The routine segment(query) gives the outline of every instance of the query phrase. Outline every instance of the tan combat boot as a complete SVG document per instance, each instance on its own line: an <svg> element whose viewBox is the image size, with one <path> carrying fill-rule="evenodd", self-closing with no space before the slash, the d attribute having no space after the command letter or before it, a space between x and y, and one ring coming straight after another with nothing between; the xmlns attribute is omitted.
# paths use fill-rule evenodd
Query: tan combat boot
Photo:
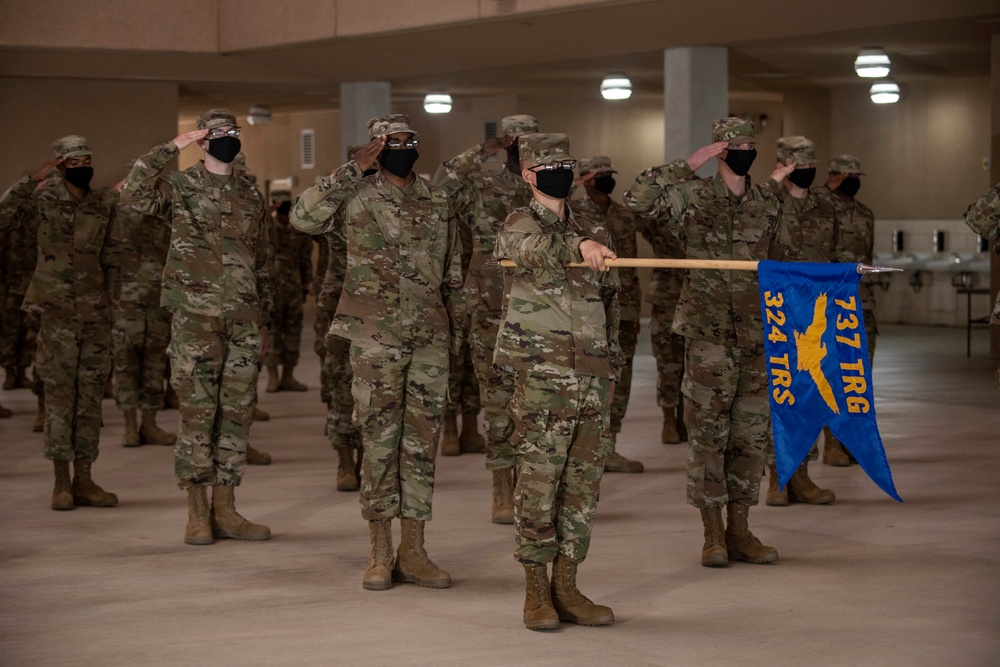
<svg viewBox="0 0 1000 667"><path fill-rule="evenodd" d="M579 625L590 626L608 625L614 622L615 618L613 612L609 607L595 604L581 593L576 587L577 564L559 554L553 562L551 592L552 604L557 613L560 620L573 622Z"/></svg>
<svg viewBox="0 0 1000 667"><path fill-rule="evenodd" d="M709 507L700 509L703 521L705 542L703 548L701 562L703 566L717 568L728 566L729 560L726 546L725 533L721 507Z"/></svg>
<svg viewBox="0 0 1000 667"><path fill-rule="evenodd" d="M267 364L268 382L265 391L269 393L279 392L280 388L280 381L281 381L278 364Z"/></svg>
<svg viewBox="0 0 1000 667"><path fill-rule="evenodd" d="M269 421L270 417L269 413L255 406L253 412L253 418L252 418L254 422L261 421Z"/></svg>
<svg viewBox="0 0 1000 667"><path fill-rule="evenodd" d="M513 498L514 490L513 468L493 469L492 474L493 479L492 488L492 515L491 519L492 523L508 525L514 524Z"/></svg>
<svg viewBox="0 0 1000 667"><path fill-rule="evenodd" d="M268 453L257 450L248 444L247 447L247 461L248 465L270 465L272 462L272 458Z"/></svg>
<svg viewBox="0 0 1000 667"><path fill-rule="evenodd" d="M457 419L454 412L449 412L444 415L440 439L440 451L443 456L457 456L461 454L461 447L458 439L457 424Z"/></svg>
<svg viewBox="0 0 1000 667"><path fill-rule="evenodd" d="M392 550L391 521L387 519L369 521L370 535L370 552L367 567L363 580L363 588L370 590L388 590L392 584L393 557Z"/></svg>
<svg viewBox="0 0 1000 667"><path fill-rule="evenodd" d="M725 536L729 559L756 564L763 564L778 561L778 554L776 549L762 544L750 531L748 525L748 516L749 506L741 503L732 502L728 504L728 519Z"/></svg>
<svg viewBox="0 0 1000 667"><path fill-rule="evenodd" d="M785 506L789 505L789 489L787 485L784 491L780 490L779 478L775 465L768 465L768 474L769 484L765 502L769 506Z"/></svg>
<svg viewBox="0 0 1000 667"><path fill-rule="evenodd" d="M677 419L676 409L663 408L663 423L661 433L661 444L679 444L681 440L677 427Z"/></svg>
<svg viewBox="0 0 1000 667"><path fill-rule="evenodd" d="M123 446L128 447L136 447L141 445L137 417L136 408L127 408L122 411L124 420Z"/></svg>
<svg viewBox="0 0 1000 667"><path fill-rule="evenodd" d="M336 490L348 492L359 490L359 485L358 480L355 474L354 448L347 445L341 445L336 448L338 459L338 467L336 475Z"/></svg>
<svg viewBox="0 0 1000 667"><path fill-rule="evenodd" d="M54 460L55 483L52 498L51 509L59 511L71 510L75 507L70 476L70 463L66 461Z"/></svg>
<svg viewBox="0 0 1000 667"><path fill-rule="evenodd" d="M402 518L401 523L401 539L395 564L392 571L392 577L394 581L415 583L422 586L434 588L447 588L451 586L451 579L449 574L436 566L428 557L424 547L424 521Z"/></svg>
<svg viewBox="0 0 1000 667"><path fill-rule="evenodd" d="M98 507L115 507L118 503L118 497L113 493L105 491L92 480L91 473L92 462L77 458L74 462L74 478L72 484L72 492L74 503L78 505L84 505Z"/></svg>
<svg viewBox="0 0 1000 667"><path fill-rule="evenodd" d="M211 545L214 541L211 520L211 512L207 495L207 487L203 486L187 487L188 503L188 521L185 531L184 543L191 545Z"/></svg>
<svg viewBox="0 0 1000 667"><path fill-rule="evenodd" d="M848 452L844 449L843 445L830 434L827 434L824 445L823 460L823 464L838 467L845 467L851 465L851 460Z"/></svg>
<svg viewBox="0 0 1000 667"><path fill-rule="evenodd" d="M605 472L640 473L644 471L644 465L640 462L628 459L617 452L613 451L605 463Z"/></svg>
<svg viewBox="0 0 1000 667"><path fill-rule="evenodd" d="M278 388L279 391L287 391L304 392L308 390L308 387L304 384L295 379L293 374L294 366L285 364L283 367L283 371Z"/></svg>
<svg viewBox="0 0 1000 667"><path fill-rule="evenodd" d="M177 435L165 431L158 427L156 423L156 410L142 410L141 419L139 430L140 442L143 444L148 444L166 446L172 446L176 444Z"/></svg>
<svg viewBox="0 0 1000 667"><path fill-rule="evenodd" d="M39 433L44 431L45 415L45 404L44 393L39 393L37 396L37 403L38 407L36 417L31 430Z"/></svg>
<svg viewBox="0 0 1000 667"><path fill-rule="evenodd" d="M9 409L5 408L0 403L0 418L9 418L13 416L13 411Z"/></svg>
<svg viewBox="0 0 1000 667"><path fill-rule="evenodd" d="M523 621L526 627L531 630L549 630L558 628L560 620L552 602L550 586L546 565L538 564L522 563L525 571L526 583L526 592L523 615Z"/></svg>
<svg viewBox="0 0 1000 667"><path fill-rule="evenodd" d="M221 484L213 485L213 493L211 509L211 530L215 538L226 538L242 540L259 541L269 540L271 535L268 526L251 523L236 511L234 491L235 487Z"/></svg>
<svg viewBox="0 0 1000 667"><path fill-rule="evenodd" d="M462 428L458 437L461 453L485 453L485 441L482 435L478 431L478 412L467 412L462 414Z"/></svg>
<svg viewBox="0 0 1000 667"><path fill-rule="evenodd" d="M830 504L835 501L835 495L832 490L819 488L808 476L808 462L804 461L798 470L794 473L787 486L788 500L792 502L821 505Z"/></svg>

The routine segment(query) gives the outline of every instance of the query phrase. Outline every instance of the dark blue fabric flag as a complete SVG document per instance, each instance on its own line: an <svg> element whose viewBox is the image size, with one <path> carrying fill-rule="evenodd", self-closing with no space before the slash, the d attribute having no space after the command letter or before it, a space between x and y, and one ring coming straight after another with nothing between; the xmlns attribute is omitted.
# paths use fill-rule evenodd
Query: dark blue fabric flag
<svg viewBox="0 0 1000 667"><path fill-rule="evenodd" d="M825 423L846 447L873 481L890 496L899 501L876 423L871 370L858 286L860 278L856 264L760 261L758 269L764 324L765 354L769 384L774 445L779 482L783 489L805 458Z"/></svg>

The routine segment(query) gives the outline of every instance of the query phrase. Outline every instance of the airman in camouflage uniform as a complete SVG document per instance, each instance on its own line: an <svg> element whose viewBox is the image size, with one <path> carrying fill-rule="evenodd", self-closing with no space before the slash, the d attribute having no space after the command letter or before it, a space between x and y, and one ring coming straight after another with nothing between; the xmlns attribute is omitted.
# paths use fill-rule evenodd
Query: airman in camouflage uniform
<svg viewBox="0 0 1000 667"><path fill-rule="evenodd" d="M361 485L362 437L352 421L354 401L352 393L353 373L350 364L350 341L330 333L330 326L340 300L346 272L347 256L346 228L340 210L334 216L334 223L326 234L316 237L328 250L326 267L317 296L316 318L314 324L315 350L321 359L321 398L327 407L325 433L338 456L337 491L357 491ZM364 145L351 145L346 154L352 160ZM342 177L336 169L329 177L335 182L340 182ZM379 170L373 167L363 172L365 177L375 175Z"/></svg>
<svg viewBox="0 0 1000 667"><path fill-rule="evenodd" d="M685 375L681 386L685 397L685 420L689 428L688 502L701 510L705 533L702 564L711 567L726 567L730 558L763 564L777 560L777 550L763 545L750 533L747 520L749 507L757 503L768 436L769 410L763 348L762 318L757 278L753 272L692 269L687 272L672 330L686 338ZM687 258L714 260L759 260L774 257L781 223L781 204L771 189L752 184L746 175L756 154L752 123L738 118L728 118L713 123L713 143L698 150L688 159L645 170L625 195L626 205L641 215L662 220L683 240ZM718 173L711 179L698 179L694 172L712 157L718 158ZM777 169L771 177L779 183L793 167ZM728 527L723 528L722 507L728 507Z"/></svg>
<svg viewBox="0 0 1000 667"><path fill-rule="evenodd" d="M274 306L267 359L269 380L266 390L270 392L285 391L307 391L307 386L294 378L293 371L299 360L302 329L303 307L312 279L312 244L311 237L296 230L289 225L290 201L283 201L276 209L271 228L271 239L273 248L271 277ZM279 364L283 367L279 376Z"/></svg>
<svg viewBox="0 0 1000 667"><path fill-rule="evenodd" d="M31 219L0 236L0 363L6 371L3 389L8 390L32 387L32 382L28 380L26 370L34 364L36 334L38 327L37 318L21 309L23 300L35 270L37 259L37 220Z"/></svg>
<svg viewBox="0 0 1000 667"><path fill-rule="evenodd" d="M964 217L969 227L978 234L989 240L993 241L992 250L994 254L1000 254L1000 184L998 184L968 207ZM998 293L990 319L990 326L1000 326L1000 293ZM1000 382L1000 369L998 369L997 376L998 382Z"/></svg>
<svg viewBox="0 0 1000 667"><path fill-rule="evenodd" d="M486 424L486 467L492 471L493 484L491 521L504 525L513 523L513 501L515 454L510 442L514 427L507 410L507 404L513 392L513 377L493 367L493 357L501 314L505 275L492 261L497 235L510 212L526 205L532 200L531 188L522 180L517 140L521 134L537 132L538 124L534 117L522 114L502 118L501 135L472 148L444 163L435 176L435 182L440 183L453 201L460 224L468 225L472 240L472 254L465 284L465 293L470 315L469 338ZM502 150L506 151L506 160L502 168L488 171L480 170L487 159Z"/></svg>
<svg viewBox="0 0 1000 667"><path fill-rule="evenodd" d="M816 194L831 201L837 212L837 230L834 248L834 261L871 264L873 260L874 234L874 216L871 210L855 198L862 174L859 159L851 155L841 155L830 160L828 177L825 187L815 188ZM874 282L862 279L859 286L870 364L873 360L878 331L875 316ZM835 466L847 466L855 462L848 452L832 433L828 427L824 427L824 464Z"/></svg>
<svg viewBox="0 0 1000 667"><path fill-rule="evenodd" d="M609 231L614 249L624 257L636 257L638 253L636 236L637 216L610 198L615 186L611 161L606 155L579 160L580 183L585 187L586 197L572 202L574 212ZM640 325L641 294L637 270L633 268L618 268L620 287L618 300L620 317L619 340L623 360L619 380L616 384L614 399L610 408L610 435L617 451L617 437L620 432L629 401L634 357ZM605 464L605 472L642 472L645 468L641 462L630 460L614 450Z"/></svg>
<svg viewBox="0 0 1000 667"><path fill-rule="evenodd" d="M576 568L587 556L604 465L613 448L610 432L610 406L623 361L618 341L619 307L617 270L607 270L605 258L616 258L607 229L571 211L565 201L573 182L573 160L566 135L531 133L518 137L523 180L532 188L532 202L508 215L497 241L493 258L513 260L518 266L509 272L494 361L497 367L514 375L514 393L508 405L515 428L512 440L519 465L514 499L516 556L526 575L525 626L534 630L553 629L564 619L584 625L602 625L614 622L613 610L593 603L576 589ZM590 268L566 268L566 264L583 260ZM553 562L551 583L546 569Z"/></svg>
<svg viewBox="0 0 1000 667"><path fill-rule="evenodd" d="M122 203L173 227L162 281L161 304L172 312L170 354L172 369L171 381L180 399L180 426L175 454L175 474L188 495L188 522L185 532L186 544L211 544L215 537L265 541L271 537L267 526L252 524L236 512L234 494L247 464L247 444L255 399L261 351L273 306L268 271L268 238L267 209L262 195L232 164L240 148L239 128L231 111L216 108L197 117L196 129L158 146L137 160L122 191ZM192 143L205 150L204 160L182 172L164 172L167 164ZM210 510L206 489L213 488Z"/></svg>
<svg viewBox="0 0 1000 667"><path fill-rule="evenodd" d="M170 312L160 305L161 279L170 242L171 226L120 204L115 220L115 232L121 243L121 269L120 292L116 301L112 334L115 399L124 416L125 427L123 444L130 447L142 444L174 445L177 437L160 429L156 424L156 413L163 406L166 365L166 351L170 335ZM141 411L141 425L137 420L137 409Z"/></svg>
<svg viewBox="0 0 1000 667"><path fill-rule="evenodd" d="M54 462L55 480L51 509L68 511L76 505L117 506L117 495L104 491L91 480L91 466L98 456L104 382L111 369L111 295L115 293L119 259L119 246L111 231L116 199L110 192L90 188L92 153L85 138L72 134L53 143L56 158L43 164L38 171L17 181L0 199L0 233L36 221L38 237L38 262L23 303L24 309L41 316L36 369L45 386L46 403L44 455ZM70 461L76 474L70 484Z"/></svg>
<svg viewBox="0 0 1000 667"><path fill-rule="evenodd" d="M371 548L363 586L371 590L386 590L395 579L438 588L450 587L451 577L428 559L423 543L425 522L430 519L434 477L433 449L438 437L447 393L448 353L458 353L461 343L461 249L452 209L444 192L411 170L416 160L418 140L407 115L391 114L370 119L368 126L371 142L336 172L302 193L293 207L291 221L296 228L311 234L327 233L346 220L347 266L344 286L329 333L351 340L350 358L353 370L354 422L362 433L364 444L361 499L363 517L369 521ZM400 517L402 538L394 564L391 549L391 518ZM378 157L379 173L366 178L361 175Z"/></svg>
<svg viewBox="0 0 1000 667"><path fill-rule="evenodd" d="M777 146L777 166L794 166L793 172L779 185L770 180L767 184L781 201L782 211L782 227L781 260L823 263L833 261L837 211L829 199L809 189L815 176L817 160L813 142L803 136L787 136L779 139ZM769 479L766 503L771 506L786 506L793 502L824 505L835 501L834 491L817 487L808 474L808 462L818 459L818 449L814 446L782 491L779 486L772 434L768 441L767 460Z"/></svg>

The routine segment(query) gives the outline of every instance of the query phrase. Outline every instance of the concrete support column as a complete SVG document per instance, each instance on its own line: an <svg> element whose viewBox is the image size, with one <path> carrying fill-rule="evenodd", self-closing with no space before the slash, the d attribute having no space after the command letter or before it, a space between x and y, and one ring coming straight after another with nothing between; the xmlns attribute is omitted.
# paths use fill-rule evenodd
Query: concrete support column
<svg viewBox="0 0 1000 667"><path fill-rule="evenodd" d="M390 113L391 109L391 86L389 82L373 81L345 82L340 84L341 130L341 141L340 164L346 162L347 149L349 145L368 143L367 123L370 118Z"/></svg>
<svg viewBox="0 0 1000 667"><path fill-rule="evenodd" d="M688 47L664 49L664 99L665 137L664 156L666 162L689 157L696 149L711 143L711 125L712 121L729 116L727 48L723 47ZM710 161L698 173L704 176L713 173L716 165Z"/></svg>
<svg viewBox="0 0 1000 667"><path fill-rule="evenodd" d="M1000 182L1000 33L994 33L991 37L991 141L990 145L991 185ZM991 256L990 285L991 306L995 301L997 294L1000 289L1000 258L994 246ZM994 360L1000 359L1000 327L990 326L990 352ZM995 247L1000 241L994 241Z"/></svg>

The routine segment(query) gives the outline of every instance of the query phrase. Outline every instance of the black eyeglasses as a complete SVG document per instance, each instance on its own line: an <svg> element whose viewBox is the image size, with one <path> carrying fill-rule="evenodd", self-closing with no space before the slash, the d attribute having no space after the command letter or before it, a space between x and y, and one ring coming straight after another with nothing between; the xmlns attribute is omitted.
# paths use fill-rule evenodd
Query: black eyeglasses
<svg viewBox="0 0 1000 667"><path fill-rule="evenodd" d="M216 128L209 131L205 136L206 139L218 139L226 136L235 137L239 137L242 131L238 128L233 128L226 130Z"/></svg>
<svg viewBox="0 0 1000 667"><path fill-rule="evenodd" d="M536 172L541 170L552 171L559 169L568 169L572 170L577 164L577 160L563 160L561 161L556 161L538 165L529 169L531 171Z"/></svg>
<svg viewBox="0 0 1000 667"><path fill-rule="evenodd" d="M412 139L404 141L393 139L387 140L385 147L390 150L409 149L416 149L419 145L419 140L410 138Z"/></svg>

